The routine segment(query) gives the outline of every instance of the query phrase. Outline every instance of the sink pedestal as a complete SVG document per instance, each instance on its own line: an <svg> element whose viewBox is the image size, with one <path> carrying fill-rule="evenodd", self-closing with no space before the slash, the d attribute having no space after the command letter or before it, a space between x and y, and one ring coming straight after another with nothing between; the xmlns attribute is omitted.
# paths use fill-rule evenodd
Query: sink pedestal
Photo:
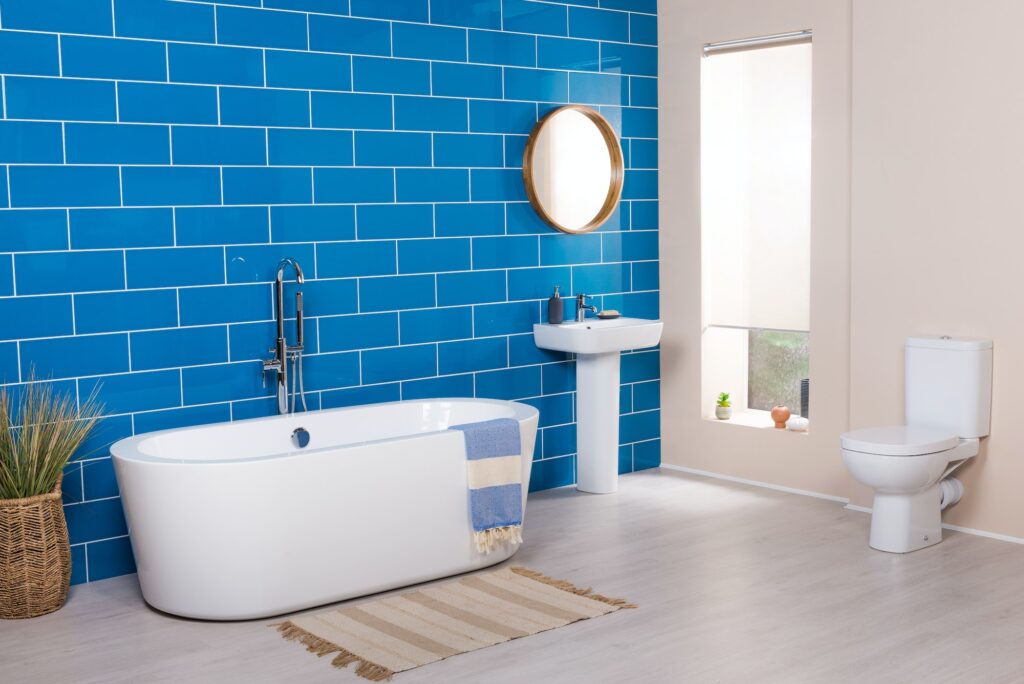
<svg viewBox="0 0 1024 684"><path fill-rule="evenodd" d="M579 354L576 361L577 389L577 490L593 493L612 493L617 491L618 474L620 386L620 352L596 354Z"/></svg>

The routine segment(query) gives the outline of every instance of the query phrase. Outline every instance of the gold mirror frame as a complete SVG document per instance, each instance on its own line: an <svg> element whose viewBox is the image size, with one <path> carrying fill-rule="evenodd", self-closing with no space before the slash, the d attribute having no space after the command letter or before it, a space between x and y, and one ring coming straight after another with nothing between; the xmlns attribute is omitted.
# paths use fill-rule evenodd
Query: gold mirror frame
<svg viewBox="0 0 1024 684"><path fill-rule="evenodd" d="M568 105L554 109L539 120L530 133L524 152L523 167L523 178L529 200L536 213L547 223L560 231L570 234L582 234L595 230L611 217L621 197L624 181L624 161L618 138L609 122L599 113L593 109L580 105ZM567 110L576 111L586 116L598 129L607 146L611 164L611 176L608 192L602 207L591 221L579 229L571 229L559 223L547 212L539 198L534 182L533 174L535 147L540 134L551 119L557 114Z"/></svg>

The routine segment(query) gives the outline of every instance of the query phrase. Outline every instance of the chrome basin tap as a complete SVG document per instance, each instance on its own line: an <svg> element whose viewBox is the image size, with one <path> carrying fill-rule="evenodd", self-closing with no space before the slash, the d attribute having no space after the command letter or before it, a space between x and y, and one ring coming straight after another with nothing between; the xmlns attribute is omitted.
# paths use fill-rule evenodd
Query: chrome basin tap
<svg viewBox="0 0 1024 684"><path fill-rule="evenodd" d="M583 294L578 294L576 298L576 321L581 322L585 321L587 309L597 314L597 307L593 305L587 305L585 301L592 299L591 296Z"/></svg>
<svg viewBox="0 0 1024 684"><path fill-rule="evenodd" d="M276 344L269 351L274 354L274 358L263 362L264 384L267 372L274 372L276 376L277 401L279 413L286 414L295 411L297 389L304 411L306 407L302 377L303 331L303 297L301 289L295 293L296 319L296 345L288 345L285 335L284 322L284 273L288 267L293 268L298 286L304 285L303 272L298 262L292 258L284 258L279 263L276 275L275 290ZM289 376L292 380L291 395L291 403L289 407ZM291 362L292 368L288 369Z"/></svg>

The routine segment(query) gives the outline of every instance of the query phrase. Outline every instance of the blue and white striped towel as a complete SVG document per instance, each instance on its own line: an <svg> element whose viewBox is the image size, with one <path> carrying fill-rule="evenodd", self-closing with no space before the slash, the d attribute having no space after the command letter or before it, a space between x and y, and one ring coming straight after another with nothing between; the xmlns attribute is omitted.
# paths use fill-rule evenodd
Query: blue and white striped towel
<svg viewBox="0 0 1024 684"><path fill-rule="evenodd" d="M453 426L449 429L463 432L465 440L471 521L477 548L481 553L489 553L501 544L521 543L522 507L522 477L520 428L518 420L504 418Z"/></svg>

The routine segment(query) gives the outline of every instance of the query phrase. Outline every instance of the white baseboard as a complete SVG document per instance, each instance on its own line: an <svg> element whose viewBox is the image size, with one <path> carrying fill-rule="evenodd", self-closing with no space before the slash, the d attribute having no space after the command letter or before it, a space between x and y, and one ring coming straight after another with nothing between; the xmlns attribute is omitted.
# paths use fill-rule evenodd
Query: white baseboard
<svg viewBox="0 0 1024 684"><path fill-rule="evenodd" d="M963 533L1007 542L1011 543L1024 545L1024 538L981 530L954 525L947 523L943 523L941 528ZM845 508L851 510L871 514L872 508L851 504L847 504Z"/></svg>
<svg viewBox="0 0 1024 684"><path fill-rule="evenodd" d="M675 465L662 463L660 468L691 474L764 488L782 492L848 504L848 498L831 495L769 483L742 478Z"/></svg>

